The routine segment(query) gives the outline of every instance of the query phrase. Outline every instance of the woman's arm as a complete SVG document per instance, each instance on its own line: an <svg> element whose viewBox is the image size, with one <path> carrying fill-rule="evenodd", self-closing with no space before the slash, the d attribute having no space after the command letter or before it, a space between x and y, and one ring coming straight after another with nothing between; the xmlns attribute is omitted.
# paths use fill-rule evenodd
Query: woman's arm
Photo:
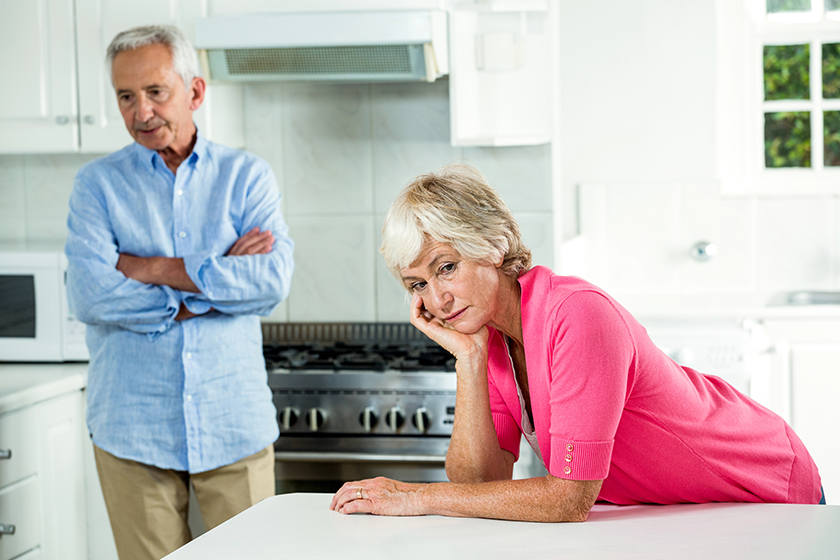
<svg viewBox="0 0 840 560"><path fill-rule="evenodd" d="M369 513L377 515L405 516L434 514L456 517L474 517L537 522L580 522L585 521L599 493L602 481L578 481L561 479L548 475L541 478L489 482L474 484L440 483L430 484L412 484L395 481L381 477L362 481L345 483L332 499L331 509L345 514L358 513Z"/></svg>
<svg viewBox="0 0 840 560"><path fill-rule="evenodd" d="M415 294L411 307L411 323L430 338L439 344L456 358L457 385L455 415L451 439L446 461L447 476L452 482L471 483L511 479L514 459L512 454L500 448L490 410L487 375L487 364L489 332L485 326L470 336L446 327L425 310L421 298Z"/></svg>

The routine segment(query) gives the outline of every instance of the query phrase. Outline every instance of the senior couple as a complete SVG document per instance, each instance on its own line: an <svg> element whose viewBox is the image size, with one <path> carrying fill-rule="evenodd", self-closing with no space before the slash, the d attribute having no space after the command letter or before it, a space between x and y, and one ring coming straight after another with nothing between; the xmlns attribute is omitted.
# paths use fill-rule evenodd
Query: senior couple
<svg viewBox="0 0 840 560"><path fill-rule="evenodd" d="M389 269L410 295L410 322L456 357L457 390L454 426L445 466L450 483L412 484L381 478L346 483L334 496L330 508L344 514L413 515L433 514L547 522L584 521L596 500L618 504L719 502L825 503L817 468L801 441L781 418L717 378L676 364L653 344L642 326L607 293L579 278L560 276L534 265L510 211L477 169L467 165L451 165L413 180L395 199L385 220L381 251ZM189 486L194 488L205 524L211 528L274 492L272 443L278 430L261 352L259 319L289 294L293 245L280 211L276 182L269 165L255 156L206 141L193 124L192 113L202 104L206 85L199 75L195 52L176 28L152 25L119 33L106 56L121 113L135 143L83 167L76 177L68 222L68 292L78 318L89 325L88 425L120 560L160 558L191 539L187 518ZM523 435L550 474L539 478L511 480Z"/></svg>

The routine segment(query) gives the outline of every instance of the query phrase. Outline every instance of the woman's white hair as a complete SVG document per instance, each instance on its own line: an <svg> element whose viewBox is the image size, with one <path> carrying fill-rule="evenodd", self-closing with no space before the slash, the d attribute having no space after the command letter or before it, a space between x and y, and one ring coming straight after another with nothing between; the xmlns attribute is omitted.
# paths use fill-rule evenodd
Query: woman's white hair
<svg viewBox="0 0 840 560"><path fill-rule="evenodd" d="M391 205L385 219L382 231L382 244L380 249L389 271L401 281L400 270L414 263L430 239L451 245L462 256L471 260L496 262L502 257L501 271L515 278L531 267L531 252L522 242L519 226L503 201L478 170L469 164L449 164L434 172L419 176L403 189Z"/></svg>
<svg viewBox="0 0 840 560"><path fill-rule="evenodd" d="M171 53L173 70L183 79L185 87L189 88L193 78L199 76L199 65L196 51L183 34L177 27L165 25L153 25L137 27L118 33L107 48L106 57L106 66L113 82L112 68L115 57L121 52L155 44L167 45Z"/></svg>

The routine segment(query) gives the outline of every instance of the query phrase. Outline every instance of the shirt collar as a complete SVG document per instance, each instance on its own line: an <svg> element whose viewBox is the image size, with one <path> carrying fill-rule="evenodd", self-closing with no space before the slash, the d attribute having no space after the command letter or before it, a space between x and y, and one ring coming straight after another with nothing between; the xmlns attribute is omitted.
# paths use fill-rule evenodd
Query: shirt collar
<svg viewBox="0 0 840 560"><path fill-rule="evenodd" d="M157 151L149 149L135 141L134 146L137 153L140 159L151 173L159 166L166 166ZM206 140L196 125L196 141L192 151L186 160L196 168L202 159L206 156L208 147Z"/></svg>

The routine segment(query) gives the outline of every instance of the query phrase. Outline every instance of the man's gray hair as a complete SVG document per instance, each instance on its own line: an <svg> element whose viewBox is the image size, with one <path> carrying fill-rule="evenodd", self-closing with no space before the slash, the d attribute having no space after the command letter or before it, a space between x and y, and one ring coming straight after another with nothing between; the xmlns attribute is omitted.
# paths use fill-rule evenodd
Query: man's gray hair
<svg viewBox="0 0 840 560"><path fill-rule="evenodd" d="M183 80L185 87L189 88L193 78L199 76L199 65L196 51L183 34L177 27L165 25L154 25L137 27L118 33L107 48L106 59L107 68L113 82L112 70L114 58L121 52L155 44L160 44L168 46L171 52L173 69Z"/></svg>

